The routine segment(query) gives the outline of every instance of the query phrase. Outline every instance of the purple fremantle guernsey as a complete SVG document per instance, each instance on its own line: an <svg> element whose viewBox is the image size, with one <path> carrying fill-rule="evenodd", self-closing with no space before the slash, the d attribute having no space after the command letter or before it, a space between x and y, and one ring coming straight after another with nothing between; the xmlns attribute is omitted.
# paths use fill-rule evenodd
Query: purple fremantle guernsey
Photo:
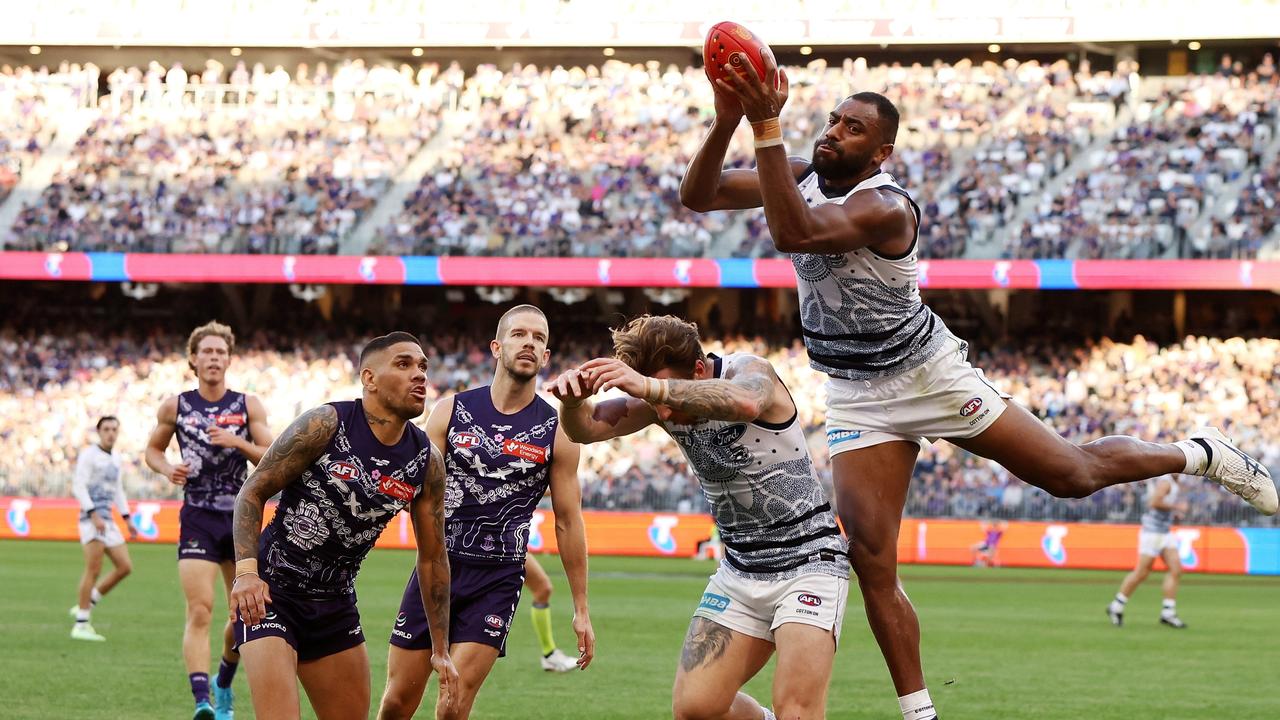
<svg viewBox="0 0 1280 720"><path fill-rule="evenodd" d="M456 394L448 430L445 452L446 480L445 510L446 516L446 547L451 557L470 562L505 563L524 563L532 514L549 487L552 457L558 422L557 410L538 396L524 409L509 415L499 413L493 404L489 385Z"/></svg>
<svg viewBox="0 0 1280 720"><path fill-rule="evenodd" d="M316 598L344 596L354 594L354 580L362 562L390 520L420 493L426 480L431 454L430 441L422 430L409 423L396 446L387 446L377 439L368 425L360 400L329 403L338 413L339 426L321 456L283 490L277 510L261 537L259 556L264 578L272 588Z"/></svg>
<svg viewBox="0 0 1280 720"><path fill-rule="evenodd" d="M176 433L183 461L190 467L184 491L184 502L189 506L226 513L233 512L236 497L247 476L247 459L239 450L217 446L210 442L208 432L217 426L243 438L249 438L249 423L246 397L243 393L227 390L219 400L212 402L205 400L196 389L179 394L176 421Z"/></svg>

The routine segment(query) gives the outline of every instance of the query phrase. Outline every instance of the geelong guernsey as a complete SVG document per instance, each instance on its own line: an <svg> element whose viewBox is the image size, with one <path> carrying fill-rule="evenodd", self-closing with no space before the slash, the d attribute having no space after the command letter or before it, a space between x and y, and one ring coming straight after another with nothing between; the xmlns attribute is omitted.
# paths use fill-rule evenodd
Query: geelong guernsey
<svg viewBox="0 0 1280 720"><path fill-rule="evenodd" d="M823 186L821 179L811 168L797 186L810 207L833 203L842 204L856 193L881 188L906 196L916 217L916 233L910 249L901 257L887 257L867 248L831 255L798 253L791 256L797 277L803 334L812 367L838 379L860 380L889 377L918 367L941 348L943 341L951 335L944 322L922 303L919 292L917 259L920 213L918 206L887 172L881 172L838 195Z"/></svg>

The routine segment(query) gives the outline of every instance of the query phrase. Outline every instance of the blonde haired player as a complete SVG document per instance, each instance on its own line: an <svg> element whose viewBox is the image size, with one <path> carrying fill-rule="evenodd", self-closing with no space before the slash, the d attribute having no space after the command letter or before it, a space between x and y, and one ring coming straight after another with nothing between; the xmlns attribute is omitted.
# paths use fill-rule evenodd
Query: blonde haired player
<svg viewBox="0 0 1280 720"><path fill-rule="evenodd" d="M1181 486L1176 475L1156 479L1149 490L1147 501L1148 508L1141 519L1137 565L1124 579L1119 590L1107 608L1107 613L1113 625L1122 626L1126 604L1139 585L1149 576L1156 558L1162 558L1168 567L1163 583L1163 598L1159 623L1177 629L1185 629L1186 625L1177 614L1176 598L1182 571L1177 538L1172 531L1172 524L1188 510L1188 501L1180 498Z"/></svg>

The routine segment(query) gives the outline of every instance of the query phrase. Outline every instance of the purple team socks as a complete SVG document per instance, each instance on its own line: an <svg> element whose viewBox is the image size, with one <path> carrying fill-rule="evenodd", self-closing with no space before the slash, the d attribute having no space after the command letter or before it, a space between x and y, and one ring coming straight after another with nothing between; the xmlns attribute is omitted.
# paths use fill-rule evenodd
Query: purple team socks
<svg viewBox="0 0 1280 720"><path fill-rule="evenodd" d="M190 674L189 678L192 694L197 704L209 702L210 697L209 678L208 673L199 672Z"/></svg>
<svg viewBox="0 0 1280 720"><path fill-rule="evenodd" d="M230 662L223 657L220 663L216 679L216 686L222 688L230 687L238 666L238 662Z"/></svg>

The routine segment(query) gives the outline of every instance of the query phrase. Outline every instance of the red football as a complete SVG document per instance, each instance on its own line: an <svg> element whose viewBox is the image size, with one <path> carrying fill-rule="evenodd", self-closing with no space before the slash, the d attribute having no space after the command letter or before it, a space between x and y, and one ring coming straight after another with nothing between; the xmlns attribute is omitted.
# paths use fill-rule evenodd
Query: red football
<svg viewBox="0 0 1280 720"><path fill-rule="evenodd" d="M712 81L726 77L722 66L726 64L735 69L743 67L744 62L750 62L759 77L765 78L765 56L772 61L774 57L770 48L752 32L740 24L729 21L723 21L712 26L707 34L703 53L704 67L707 75Z"/></svg>

